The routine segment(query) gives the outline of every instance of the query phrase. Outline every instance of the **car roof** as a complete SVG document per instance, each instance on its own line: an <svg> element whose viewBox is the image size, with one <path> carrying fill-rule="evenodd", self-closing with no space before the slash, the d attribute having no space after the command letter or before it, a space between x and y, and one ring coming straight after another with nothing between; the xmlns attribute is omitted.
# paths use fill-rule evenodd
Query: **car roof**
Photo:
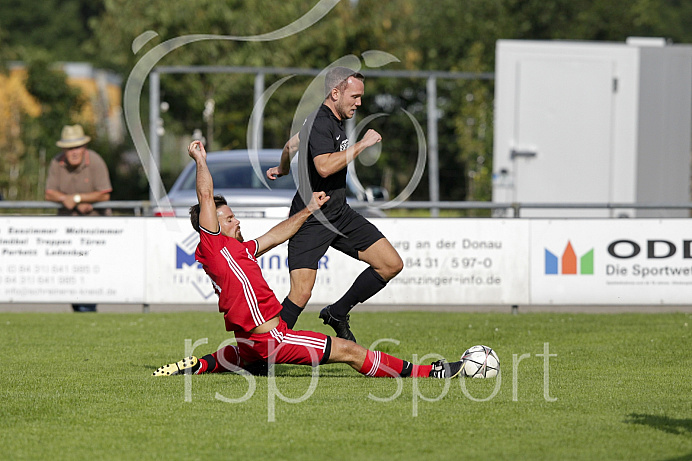
<svg viewBox="0 0 692 461"><path fill-rule="evenodd" d="M277 166L280 161L282 149L261 149L252 151L247 149L234 149L236 150L213 151L207 153L207 164L228 163L248 163L254 154L258 160L261 164L272 163ZM170 189L168 194L180 191L185 180L189 175L194 174L195 166L195 160L190 160L178 176L176 180Z"/></svg>
<svg viewBox="0 0 692 461"><path fill-rule="evenodd" d="M213 151L207 153L207 162L217 161L240 160L247 161L251 159L251 155L256 155L258 160L262 162L270 161L279 162L282 150L283 149L260 149L256 150L240 149L234 149L236 150ZM193 163L194 161L189 162Z"/></svg>

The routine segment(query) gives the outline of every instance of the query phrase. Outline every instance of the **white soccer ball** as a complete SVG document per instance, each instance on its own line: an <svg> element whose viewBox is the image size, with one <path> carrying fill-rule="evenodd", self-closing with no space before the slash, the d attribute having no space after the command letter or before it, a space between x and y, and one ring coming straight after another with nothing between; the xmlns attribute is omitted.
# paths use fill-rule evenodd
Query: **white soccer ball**
<svg viewBox="0 0 692 461"><path fill-rule="evenodd" d="M460 359L463 361L462 376L477 378L491 378L497 376L500 368L499 358L493 349L487 346L481 345L476 345L466 350Z"/></svg>

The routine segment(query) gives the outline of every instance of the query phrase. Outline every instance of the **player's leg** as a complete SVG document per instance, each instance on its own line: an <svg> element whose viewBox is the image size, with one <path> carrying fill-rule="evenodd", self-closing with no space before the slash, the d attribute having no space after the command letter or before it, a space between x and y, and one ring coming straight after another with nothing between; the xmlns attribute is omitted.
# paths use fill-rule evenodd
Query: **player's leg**
<svg viewBox="0 0 692 461"><path fill-rule="evenodd" d="M432 366L417 366L382 352L369 351L356 343L339 338L329 337L321 333L310 331L295 331L287 328L284 320L272 332L248 336L249 342L239 343L242 357L254 352L273 363L296 364L316 366L328 363L346 363L358 372L367 376L378 377L429 377Z"/></svg>
<svg viewBox="0 0 692 461"><path fill-rule="evenodd" d="M336 235L319 223L307 223L289 240L288 249L288 262L290 273L290 288L289 293L282 303L282 309L281 316L287 324L289 328L293 328L308 301L309 301L316 278L316 273L321 259Z"/></svg>
<svg viewBox="0 0 692 461"><path fill-rule="evenodd" d="M153 372L153 376L169 376L188 373L191 374L214 373L235 372L242 368L254 375L267 375L267 366L266 362L260 361L255 361L248 363L241 359L238 346L234 345L228 345L211 354L208 354L200 358L193 356L185 357L177 362L165 365Z"/></svg>
<svg viewBox="0 0 692 461"><path fill-rule="evenodd" d="M369 264L372 269L380 276L385 283L388 282L401 272L403 268L403 261L398 253L386 238L382 238L365 250L358 253L358 258L363 261Z"/></svg>
<svg viewBox="0 0 692 461"><path fill-rule="evenodd" d="M302 309L310 299L312 290L316 279L316 269L302 268L300 269L294 269L289 271L290 281L290 288L287 296L298 306Z"/></svg>
<svg viewBox="0 0 692 461"><path fill-rule="evenodd" d="M290 271L290 289L288 294L282 302L281 318L287 323L289 328L293 328L309 299L316 280L316 269L301 268L303 269L295 269Z"/></svg>
<svg viewBox="0 0 692 461"><path fill-rule="evenodd" d="M361 374L372 377L417 377L452 378L457 376L462 368L462 362L447 363L443 361L437 361L430 365L416 365L409 362L379 351L371 351L353 342L339 338L332 338L330 355L326 363L346 363Z"/></svg>
<svg viewBox="0 0 692 461"><path fill-rule="evenodd" d="M200 367L196 370L195 374L210 373L219 373L231 371L237 371L241 366L242 362L236 345L228 345L211 354L207 354L199 359Z"/></svg>
<svg viewBox="0 0 692 461"><path fill-rule="evenodd" d="M367 268L358 276L352 285L340 299L320 312L320 317L325 323L333 327L338 337L356 342L355 338L350 330L349 313L354 306L369 299L384 288L389 280L396 276L403 268L403 261L391 244L375 226L355 211L348 209L343 218L339 223L339 229L346 237L335 239L332 246L346 254L369 264Z"/></svg>
<svg viewBox="0 0 692 461"><path fill-rule="evenodd" d="M330 314L338 318L345 318L354 306L369 299L383 289L389 281L397 275L403 268L403 261L387 239L383 237L363 251L358 251L358 259L368 263L369 267L360 274L346 293L336 302L329 307Z"/></svg>

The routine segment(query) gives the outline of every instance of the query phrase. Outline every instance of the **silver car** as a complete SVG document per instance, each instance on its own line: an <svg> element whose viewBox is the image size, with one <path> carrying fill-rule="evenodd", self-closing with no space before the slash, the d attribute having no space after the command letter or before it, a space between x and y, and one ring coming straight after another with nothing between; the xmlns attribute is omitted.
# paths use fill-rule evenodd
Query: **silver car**
<svg viewBox="0 0 692 461"><path fill-rule="evenodd" d="M266 179L266 170L278 164L281 156L281 149L263 149L258 151L259 169L259 177L254 170L247 150L232 150L207 153L207 162L213 181L215 194L223 195L238 218L284 218L288 216L292 200L297 188L292 175L281 177L273 181ZM196 185L196 170L194 161L190 161L179 175L167 195L171 208L158 207L154 211L154 216L189 216L189 208L197 202ZM386 192L378 188L363 189L347 174L347 202L366 217L386 217L380 209L372 206L372 202L379 200L386 200ZM267 189L265 183L272 189Z"/></svg>

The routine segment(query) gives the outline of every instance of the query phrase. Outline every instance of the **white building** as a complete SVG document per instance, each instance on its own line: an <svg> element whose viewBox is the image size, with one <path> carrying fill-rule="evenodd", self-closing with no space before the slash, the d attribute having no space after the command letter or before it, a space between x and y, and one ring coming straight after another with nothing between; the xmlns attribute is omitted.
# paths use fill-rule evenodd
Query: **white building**
<svg viewBox="0 0 692 461"><path fill-rule="evenodd" d="M690 200L690 155L692 131L692 45L669 45L663 39L631 38L625 43L499 40L496 51L496 68L493 202L606 204L687 204ZM547 209L522 209L521 216L563 217L653 216L660 217L690 216L686 209L613 209L603 208Z"/></svg>

